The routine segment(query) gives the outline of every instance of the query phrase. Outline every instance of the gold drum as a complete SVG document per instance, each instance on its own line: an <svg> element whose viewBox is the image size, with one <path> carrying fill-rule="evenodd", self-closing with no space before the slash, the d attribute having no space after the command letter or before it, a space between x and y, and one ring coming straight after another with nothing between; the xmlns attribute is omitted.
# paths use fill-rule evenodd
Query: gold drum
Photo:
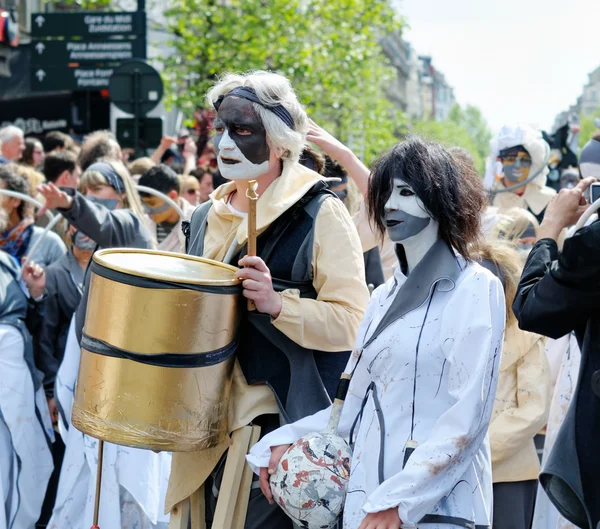
<svg viewBox="0 0 600 529"><path fill-rule="evenodd" d="M228 404L240 311L241 287L234 275L237 269L214 261L180 254L148 250L108 249L95 253L91 267L91 281L81 348L81 358L72 421L77 429L93 437L121 445L164 451L196 451L218 445L228 434Z"/></svg>

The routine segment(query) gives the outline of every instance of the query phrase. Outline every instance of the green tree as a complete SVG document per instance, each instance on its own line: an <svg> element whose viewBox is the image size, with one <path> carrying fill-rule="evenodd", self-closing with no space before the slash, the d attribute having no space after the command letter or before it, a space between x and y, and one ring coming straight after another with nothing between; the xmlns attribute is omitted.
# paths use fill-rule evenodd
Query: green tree
<svg viewBox="0 0 600 529"><path fill-rule="evenodd" d="M168 30L175 35L171 43L172 49L165 61L164 77L169 101L189 115L197 108L205 106L204 95L218 75L226 71L241 72L254 69L276 70L289 78L313 119L353 146L368 162L384 148L392 144L402 122L402 116L385 97L382 88L394 75L383 54L378 40L381 36L400 27L401 21L388 0L172 0L166 15Z"/></svg>
<svg viewBox="0 0 600 529"><path fill-rule="evenodd" d="M472 105L467 105L464 108L457 104L451 110L448 117L448 121L456 124L465 130L471 139L476 149L478 155L483 161L488 156L490 147L490 142L492 138L492 134L484 117L479 108Z"/></svg>
<svg viewBox="0 0 600 529"><path fill-rule="evenodd" d="M600 128L596 125L595 120L600 119L600 107L594 114L586 116L582 115L580 118L581 127L579 135L579 146L582 147L598 132Z"/></svg>
<svg viewBox="0 0 600 529"><path fill-rule="evenodd" d="M447 147L460 147L467 150L471 154L475 166L479 173L483 174L485 167L485 162L487 151L484 157L480 153L477 145L465 127L452 121L448 120L444 122L428 121L418 121L413 123L409 130L410 132L440 143Z"/></svg>

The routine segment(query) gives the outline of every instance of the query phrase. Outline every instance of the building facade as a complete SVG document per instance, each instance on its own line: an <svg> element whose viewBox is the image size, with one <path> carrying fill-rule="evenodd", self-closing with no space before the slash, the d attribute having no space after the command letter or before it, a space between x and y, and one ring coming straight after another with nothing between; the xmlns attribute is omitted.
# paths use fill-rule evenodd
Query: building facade
<svg viewBox="0 0 600 529"><path fill-rule="evenodd" d="M384 38L381 43L384 53L397 73L396 77L386 91L388 98L402 110L410 119L443 121L447 119L450 110L456 103L453 89L447 81L443 73L436 69L431 56L419 56L409 42L402 38L401 33L397 32Z"/></svg>

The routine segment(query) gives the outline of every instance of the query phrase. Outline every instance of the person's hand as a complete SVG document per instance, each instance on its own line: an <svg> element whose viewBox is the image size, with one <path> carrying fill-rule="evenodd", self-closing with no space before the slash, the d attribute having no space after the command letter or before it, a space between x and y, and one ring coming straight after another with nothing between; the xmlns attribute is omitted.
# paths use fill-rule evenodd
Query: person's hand
<svg viewBox="0 0 600 529"><path fill-rule="evenodd" d="M24 265L22 277L30 293L30 295L34 300L40 297L44 294L46 283L46 275L44 269L30 260L28 263L21 263Z"/></svg>
<svg viewBox="0 0 600 529"><path fill-rule="evenodd" d="M191 157L195 158L197 154L197 146L195 142L194 142L192 138L187 138L184 144L183 150L182 154L185 160L189 159Z"/></svg>
<svg viewBox="0 0 600 529"><path fill-rule="evenodd" d="M269 479L272 474L274 474L282 457L291 445L287 444L288 445L282 445L271 447L271 456L268 468L264 467L260 468L259 481L261 490L270 504L274 503L271 489Z"/></svg>
<svg viewBox="0 0 600 529"><path fill-rule="evenodd" d="M363 520L358 529L400 529L402 523L398 513L397 508L391 508L387 510L374 513L369 513Z"/></svg>
<svg viewBox="0 0 600 529"><path fill-rule="evenodd" d="M559 193L549 204L546 209L542 223L540 227L538 239L549 238L557 240L562 230L576 223L589 206L586 201L584 194L587 189L597 180L592 177L588 177L579 182L577 186L571 189L562 189Z"/></svg>
<svg viewBox="0 0 600 529"><path fill-rule="evenodd" d="M52 183L39 185L36 190L45 197L45 204L39 211L37 215L40 216L44 215L48 210L57 208L66 209L70 209L72 204L73 199L66 193Z"/></svg>
<svg viewBox="0 0 600 529"><path fill-rule="evenodd" d="M47 398L47 402L50 416L52 421L52 425L55 426L58 424L58 408L56 402L54 398Z"/></svg>
<svg viewBox="0 0 600 529"><path fill-rule="evenodd" d="M163 135L159 146L159 150L163 152L163 153L167 151L173 144L177 143L177 138L172 136L164 135Z"/></svg>
<svg viewBox="0 0 600 529"><path fill-rule="evenodd" d="M258 311L262 313L271 315L275 320L279 315L282 308L282 301L280 295L273 289L270 271L262 259L259 257L246 256L239 261L239 266L245 267L236 273L236 278L242 280L243 291L243 295L254 302Z"/></svg>
<svg viewBox="0 0 600 529"><path fill-rule="evenodd" d="M333 136L310 119L309 121L309 128L307 136L307 140L315 144L319 147L331 158L341 163L343 158L349 153L349 149L346 146Z"/></svg>

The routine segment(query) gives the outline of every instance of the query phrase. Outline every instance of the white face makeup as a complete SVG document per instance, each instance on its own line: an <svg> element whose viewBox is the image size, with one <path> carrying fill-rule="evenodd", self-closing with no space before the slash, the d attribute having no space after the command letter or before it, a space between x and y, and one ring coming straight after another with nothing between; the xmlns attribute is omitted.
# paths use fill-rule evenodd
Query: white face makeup
<svg viewBox="0 0 600 529"><path fill-rule="evenodd" d="M394 179L392 193L385 206L383 221L391 240L396 243L402 243L408 239L416 236L432 224L436 224L435 229L437 233L437 224L427 211L423 203L410 186L400 179Z"/></svg>
<svg viewBox="0 0 600 529"><path fill-rule="evenodd" d="M234 180L254 180L269 171L269 161L267 160L259 164L253 163L246 158L236 143L229 135L228 131L225 129L219 143L218 166L222 176L227 179Z"/></svg>

